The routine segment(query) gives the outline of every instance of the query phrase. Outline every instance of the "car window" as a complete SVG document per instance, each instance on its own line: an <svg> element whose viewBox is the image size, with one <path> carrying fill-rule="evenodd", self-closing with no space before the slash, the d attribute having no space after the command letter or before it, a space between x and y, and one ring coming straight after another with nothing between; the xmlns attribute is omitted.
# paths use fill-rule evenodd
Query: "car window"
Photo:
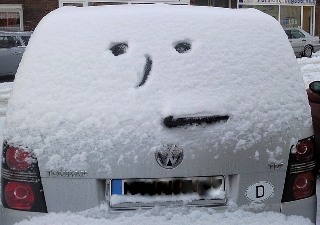
<svg viewBox="0 0 320 225"><path fill-rule="evenodd" d="M21 46L21 44L18 38L14 36L0 36L0 48L10 48L14 47Z"/></svg>
<svg viewBox="0 0 320 225"><path fill-rule="evenodd" d="M293 39L304 38L305 36L303 33L297 30L291 30L291 34Z"/></svg>
<svg viewBox="0 0 320 225"><path fill-rule="evenodd" d="M286 35L287 33L288 38L290 38L291 40L292 36L291 31L289 30L285 30Z"/></svg>
<svg viewBox="0 0 320 225"><path fill-rule="evenodd" d="M20 36L23 41L25 45L26 46L27 46L30 38L30 36Z"/></svg>

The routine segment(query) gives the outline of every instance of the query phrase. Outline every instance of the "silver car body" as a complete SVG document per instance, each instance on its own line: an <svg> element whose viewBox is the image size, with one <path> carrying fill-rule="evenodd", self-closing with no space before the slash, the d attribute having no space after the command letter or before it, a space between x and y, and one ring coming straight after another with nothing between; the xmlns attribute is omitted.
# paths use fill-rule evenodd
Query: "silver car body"
<svg viewBox="0 0 320 225"><path fill-rule="evenodd" d="M13 76L15 75L17 70L23 54L28 43L29 39L31 35L31 32L1 32L0 30L0 77L5 76Z"/></svg>
<svg viewBox="0 0 320 225"><path fill-rule="evenodd" d="M320 41L318 36L313 36L301 29L297 28L291 28L289 29L285 29L285 31L288 37L293 49L296 56L306 56L311 57L310 52L306 54L305 50L309 47L311 47L311 54L316 52L319 51L320 47Z"/></svg>
<svg viewBox="0 0 320 225"><path fill-rule="evenodd" d="M111 206L110 212L159 205L174 205L208 206L225 211L231 206L260 205L252 211L272 210L289 215L302 215L315 221L316 201L314 181L309 196L296 200L286 200L285 194L293 191L287 187L288 177L297 176L290 172L314 171L315 165L313 158L294 169L290 159L296 155L295 146L302 140L312 140L313 133L310 112L304 86L296 60L280 25L271 17L257 10L235 10L206 7L151 5L132 5L128 6L89 7L85 8L63 7L45 17L35 31L18 70L7 112L2 168L2 198L3 206L1 224L9 224L26 216L41 212L80 211L105 203ZM39 201L30 206L32 210L16 211L8 204L16 194L11 185L19 185L20 179L31 183L17 188L31 190L30 186L37 186L35 194ZM9 164L13 161L23 168L26 162L33 165L28 174ZM17 152L25 152L21 156L30 157L25 160L15 159ZM270 35L264 35L266 31L274 30ZM181 199L188 196L187 204Z"/></svg>

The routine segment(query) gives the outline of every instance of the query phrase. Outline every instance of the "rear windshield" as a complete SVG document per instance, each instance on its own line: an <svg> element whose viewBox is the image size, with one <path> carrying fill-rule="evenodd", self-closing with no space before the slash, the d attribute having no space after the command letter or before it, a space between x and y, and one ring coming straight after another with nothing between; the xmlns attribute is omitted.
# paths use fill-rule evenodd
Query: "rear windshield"
<svg viewBox="0 0 320 225"><path fill-rule="evenodd" d="M63 7L46 16L32 35L32 39L17 72L12 96L8 105L6 139L9 143L14 142L47 154L59 154L65 161L66 168L80 160L71 160L72 156L82 158L82 153L91 152L85 156L94 158L100 155L108 155L108 159L100 163L106 168L109 160L121 151L125 155L145 154L163 143L172 143L189 149L188 154L197 155L196 151L207 151L209 145L217 149L243 150L282 131L293 130L292 126L298 126L300 130L311 125L310 118L310 109L307 103L305 87L291 46L283 29L278 22L271 17L254 9L239 10L201 7L154 5L156 6L135 6L82 7ZM192 125L187 125L191 119Z"/></svg>

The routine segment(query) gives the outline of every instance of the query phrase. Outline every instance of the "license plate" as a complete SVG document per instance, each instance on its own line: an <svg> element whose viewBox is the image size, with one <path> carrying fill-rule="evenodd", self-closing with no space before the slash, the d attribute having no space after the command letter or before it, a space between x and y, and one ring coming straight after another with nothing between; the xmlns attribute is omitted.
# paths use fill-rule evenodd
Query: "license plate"
<svg viewBox="0 0 320 225"><path fill-rule="evenodd" d="M147 207L151 207L155 205L177 205L182 204L207 206L224 204L226 201L224 176L215 176L213 177L202 177L180 178L156 179L117 179L111 180L110 191L111 194L110 199L110 206L114 208L126 208Z"/></svg>

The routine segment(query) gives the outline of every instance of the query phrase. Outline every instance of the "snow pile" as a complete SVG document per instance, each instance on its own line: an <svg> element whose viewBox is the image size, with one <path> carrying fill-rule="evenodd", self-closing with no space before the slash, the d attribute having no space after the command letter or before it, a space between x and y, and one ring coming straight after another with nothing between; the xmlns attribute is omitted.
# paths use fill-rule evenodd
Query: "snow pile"
<svg viewBox="0 0 320 225"><path fill-rule="evenodd" d="M302 58L298 59L298 61L303 77L305 84L306 89L309 88L309 84L313 81L320 81L320 51L314 54L313 54L312 58Z"/></svg>
<svg viewBox="0 0 320 225"><path fill-rule="evenodd" d="M60 168L78 170L87 168L88 162L98 162L103 172L110 173L116 165L129 165L129 163L146 163L145 157L156 147L165 144L175 144L184 149L187 157L200 162L201 151L212 152L212 157L219 155L226 145L229 152L235 152L248 149L258 142L272 137L277 133L298 128L302 131L309 128L311 124L305 90L296 61L286 35L276 20L260 11L252 9L239 10L204 7L156 5L151 6L132 5L126 6L88 7L84 8L68 7L60 8L45 17L34 32L19 68L14 85L13 93L8 106L5 138L9 143L28 147L34 150L40 162L45 161L48 169ZM186 117L217 116L215 115L229 115L228 121L206 126L188 126L180 128L166 128L163 123L164 118L171 116L175 118ZM113 55L110 48L120 43L126 44L128 48L126 53L118 56ZM175 49L177 43L187 43L191 45L191 50L180 54ZM142 86L137 87L145 77L144 70L149 59L152 63L146 81ZM302 138L297 133L296 139Z"/></svg>
<svg viewBox="0 0 320 225"><path fill-rule="evenodd" d="M239 210L232 212L218 213L214 210L209 208L189 208L185 207L171 208L158 207L148 210L138 210L122 213L116 215L108 213L107 207L101 206L101 208L92 209L78 214L72 213L53 213L40 217L34 217L16 224L17 225L81 225L85 224L96 225L132 225L136 224L143 225L147 225L151 224L158 225L170 225L174 224L189 225L209 225L213 224L218 225L239 225L243 224L250 225L282 225L286 224L291 225L313 225L310 220L297 216L291 216L287 217L283 214L272 212L255 213Z"/></svg>

